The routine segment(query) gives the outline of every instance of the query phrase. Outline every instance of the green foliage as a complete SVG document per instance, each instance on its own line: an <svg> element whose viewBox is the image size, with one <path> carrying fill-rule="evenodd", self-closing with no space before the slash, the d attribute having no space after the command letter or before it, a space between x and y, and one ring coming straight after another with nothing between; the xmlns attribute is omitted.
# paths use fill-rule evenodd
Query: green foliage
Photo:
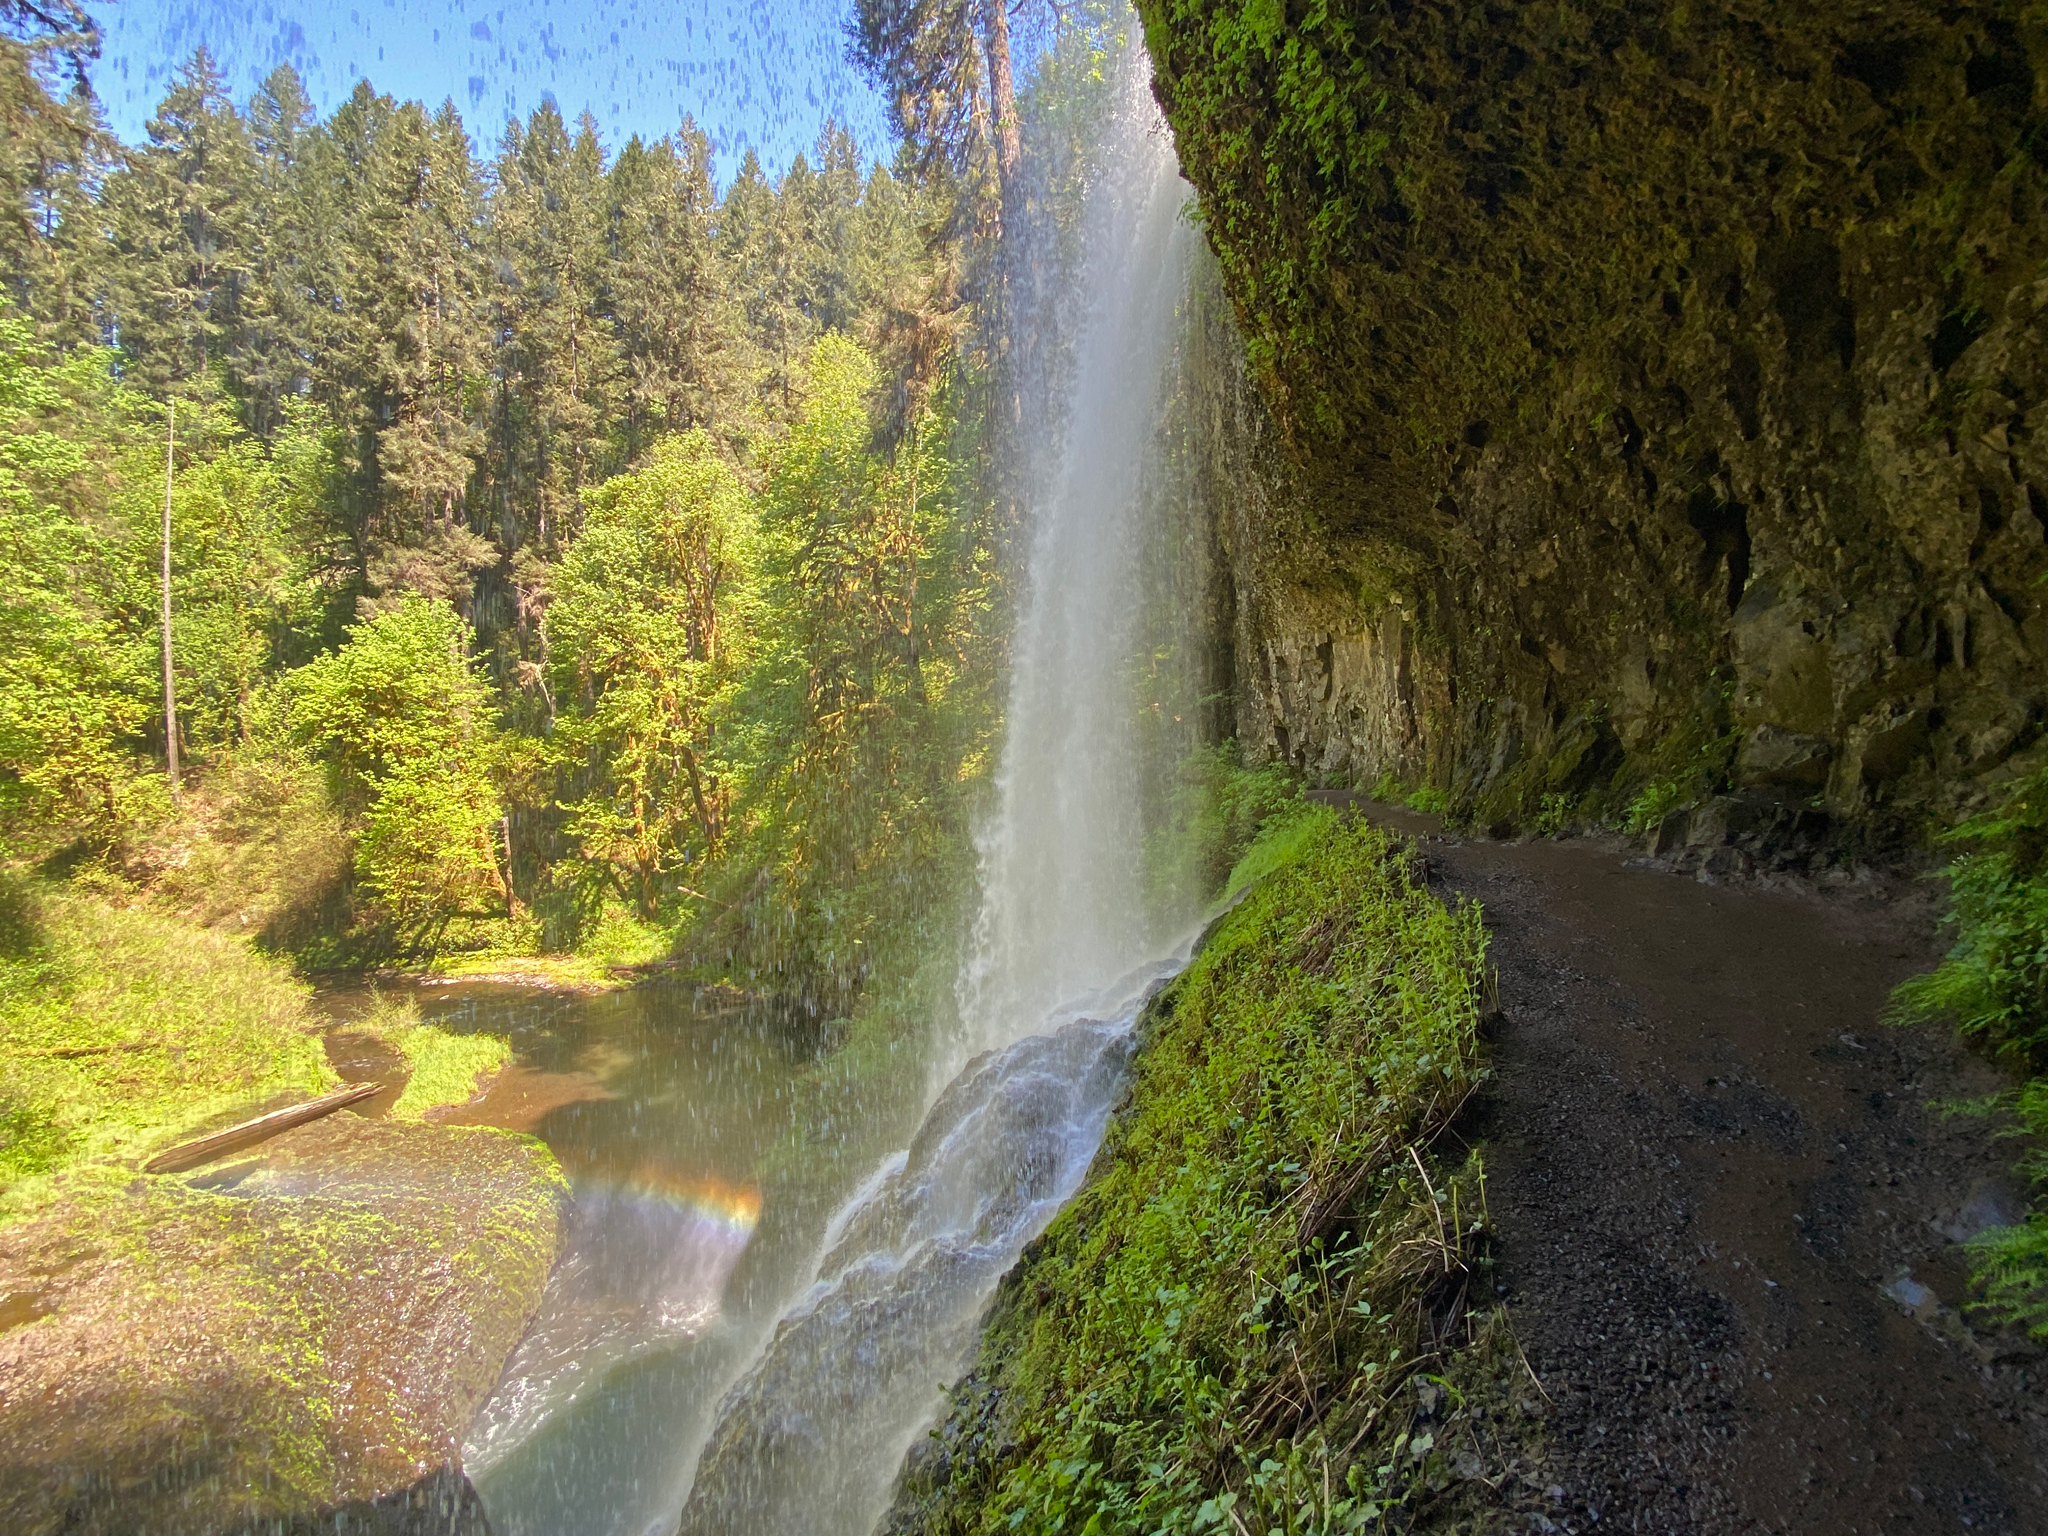
<svg viewBox="0 0 2048 1536"><path fill-rule="evenodd" d="M189 922L255 937L266 950L310 953L324 932L340 928L347 922L346 883L354 852L352 840L332 802L321 771L301 755L267 745L264 751L243 751L186 788L184 813L161 825L129 862L151 873L157 898Z"/></svg>
<svg viewBox="0 0 2048 1536"><path fill-rule="evenodd" d="M144 143L122 151L49 97L39 65L0 47L0 100L12 138L0 174L25 223L2 233L23 315L0 326L0 827L14 852L107 862L206 921L254 927L313 963L358 961L395 943L416 952L574 943L615 897L633 906L631 953L688 929L706 966L848 996L873 969L886 916L919 931L965 867L965 826L994 716L999 581L982 469L984 389L955 339L966 331L950 175L867 167L849 135L833 126L778 179L752 161L721 196L696 126L609 154L590 119L566 123L550 101L505 131L487 171L455 113L358 89L323 120L288 67L272 73L243 107L203 49L176 70ZM171 628L188 804L168 805L157 631L165 408L178 422L171 492ZM305 839L254 829L243 812L260 801L310 826ZM298 754L327 770L329 805L306 793ZM319 877L296 880L280 861L289 845ZM333 878L338 837L355 880ZM119 358L83 342L118 334Z"/></svg>
<svg viewBox="0 0 2048 1536"><path fill-rule="evenodd" d="M1907 1018L1953 1017L1964 1034L2020 1064L2038 1069L2048 1063L2048 769L2022 780L1998 809L1967 819L1943 839L1961 850L1949 867L1951 919L1958 931L1955 945L1935 971L1904 983L1895 996L1896 1012Z"/></svg>
<svg viewBox="0 0 2048 1536"><path fill-rule="evenodd" d="M1654 829L1672 812L1689 803L1692 797L1691 787L1672 780L1658 780L1645 785L1630 803L1623 817L1623 828L1632 835L1641 835Z"/></svg>
<svg viewBox="0 0 2048 1536"><path fill-rule="evenodd" d="M1944 842L1962 849L1949 865L1950 920L1957 929L1956 942L1935 970L1904 982L1893 994L1892 1016L1899 1021L1951 1018L1965 1037L1981 1043L2031 1076L2023 1087L2003 1102L2035 1136L2048 1135L2048 1039L2048 769L2039 769L2018 783L1999 807L1970 818L1945 835ZM2038 1212L2027 1224L1987 1232L1973 1244L1989 1312L2048 1339L2048 1216ZM2048 1180L2048 1163L2037 1153L2028 1164L2037 1178Z"/></svg>
<svg viewBox="0 0 2048 1536"><path fill-rule="evenodd" d="M967 817L987 771L996 708L992 616L996 584L986 506L965 465L948 451L961 428L958 396L947 387L911 419L892 459L875 451L868 409L881 380L873 357L849 338L827 335L810 354L796 417L772 458L763 504L762 603L754 663L734 700L730 749L740 764L732 841L713 891L722 901L691 946L719 946L752 977L776 976L835 1011L863 984L888 943L922 943L968 877Z"/></svg>
<svg viewBox="0 0 2048 1536"><path fill-rule="evenodd" d="M154 797L139 777L133 741L152 713L135 644L119 620L121 529L104 503L103 480L108 452L126 443L137 403L111 382L105 353L82 352L57 365L38 361L28 322L0 312L0 659L0 809L18 848L79 838L99 848L111 847L154 807Z"/></svg>
<svg viewBox="0 0 2048 1536"><path fill-rule="evenodd" d="M1457 1315L1483 1217L1478 1172L1437 1169L1427 1149L1482 1076L1476 1030L1486 938L1476 907L1447 910L1416 883L1406 857L1383 832L1312 807L1270 826L1242 865L1266 872L1146 1017L1129 1103L1113 1125L1090 1182L998 1296L977 1374L957 1393L946 1485L931 1491L925 1530L955 1532L1337 1531L1374 1528L1413 1492L1449 1481L1430 1435L1410 1432L1415 1374L1440 1371L1448 1320ZM986 1411L995 1421L955 1438L963 1417Z"/></svg>
<svg viewBox="0 0 2048 1536"><path fill-rule="evenodd" d="M1576 808L1574 796L1564 793L1547 793L1542 797L1532 827L1539 836L1555 836L1572 825Z"/></svg>
<svg viewBox="0 0 2048 1536"><path fill-rule="evenodd" d="M503 813L490 777L496 740L487 693L463 653L463 629L453 611L413 597L350 629L348 645L291 674L291 718L298 737L330 770L338 801L364 821L356 860L366 881L387 905L403 939L414 944L428 942L455 915L489 897L506 894L491 833Z"/></svg>
<svg viewBox="0 0 2048 1536"><path fill-rule="evenodd" d="M336 1082L315 1036L305 987L239 942L145 910L123 909L83 894L10 876L0 883L0 1114L9 1139L0 1145L1 1213L16 1216L48 1194L47 1176L88 1163L136 1159L208 1126L254 1112L271 1095L311 1096Z"/></svg>
<svg viewBox="0 0 2048 1536"><path fill-rule="evenodd" d="M1427 814L1446 814L1450 808L1450 799L1446 792L1434 786L1425 786L1409 790L1392 772L1382 774L1370 791L1370 798L1385 803L1403 805L1410 809Z"/></svg>
<svg viewBox="0 0 2048 1536"><path fill-rule="evenodd" d="M1205 898L1225 890L1233 869L1268 822L1299 807L1302 790L1297 776L1281 764L1271 763L1252 768L1243 767L1235 744L1228 742L1192 753L1179 764L1166 824L1149 842L1147 875L1156 901L1177 892L1194 892Z"/></svg>
<svg viewBox="0 0 2048 1536"><path fill-rule="evenodd" d="M1449 808L1449 797L1442 789L1432 786L1425 786L1406 795L1403 802L1411 809L1427 814L1445 814Z"/></svg>
<svg viewBox="0 0 2048 1536"><path fill-rule="evenodd" d="M757 613L758 512L706 432L695 431L659 442L645 467L585 493L585 526L557 570L545 629L559 710L554 747L593 789L568 807L567 833L646 919L655 915L670 878L716 852L731 808L735 768L719 737L750 656Z"/></svg>
<svg viewBox="0 0 2048 1536"><path fill-rule="evenodd" d="M1224 894L1232 897L1281 869L1298 862L1337 822L1336 814L1326 807L1298 802L1272 817L1230 871L1224 884Z"/></svg>
<svg viewBox="0 0 2048 1536"><path fill-rule="evenodd" d="M357 863L369 887L387 903L401 932L413 935L504 892L492 839L503 814L490 781L460 754L405 762L383 782L364 816L357 852Z"/></svg>

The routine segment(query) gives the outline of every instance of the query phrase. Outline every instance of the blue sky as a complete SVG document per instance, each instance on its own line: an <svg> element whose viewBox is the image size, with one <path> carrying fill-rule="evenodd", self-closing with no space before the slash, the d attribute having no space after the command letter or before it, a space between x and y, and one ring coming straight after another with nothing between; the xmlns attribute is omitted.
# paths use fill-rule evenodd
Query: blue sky
<svg viewBox="0 0 2048 1536"><path fill-rule="evenodd" d="M365 76L378 91L435 104L452 97L480 148L495 141L509 113L524 116L550 92L570 120L588 107L612 149L636 131L649 139L670 131L690 111L720 145L720 179L729 178L747 145L778 171L800 149L810 149L828 113L852 127L869 155L889 153L886 105L847 62L842 28L851 0L607 0L603 3L549 5L526 0L357 0L329 6L286 0L86 0L105 37L93 80L116 133L134 143L177 66L203 41L219 60L238 99L280 61L297 67L318 110L329 111Z"/></svg>

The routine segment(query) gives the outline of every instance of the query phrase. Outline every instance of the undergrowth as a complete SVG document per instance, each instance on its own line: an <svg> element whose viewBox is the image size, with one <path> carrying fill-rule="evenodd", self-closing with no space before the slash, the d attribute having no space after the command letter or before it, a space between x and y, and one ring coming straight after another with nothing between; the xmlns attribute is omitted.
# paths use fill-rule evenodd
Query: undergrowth
<svg viewBox="0 0 2048 1536"><path fill-rule="evenodd" d="M0 871L0 1223L34 1213L77 1182L128 1176L139 1161L185 1138L338 1086L307 985L245 939L198 926L146 903L124 906L83 889ZM410 1077L393 1114L403 1120L474 1097L482 1078L510 1060L507 1042L490 1035L458 1035L420 1022L411 1005L380 1006L361 1027L390 1041L406 1057Z"/></svg>
<svg viewBox="0 0 2048 1536"><path fill-rule="evenodd" d="M241 942L147 910L125 910L81 892L0 874L0 1182L0 1210L16 1214L45 1177L86 1160L136 1156L271 1094L310 1096L335 1085L317 1036L309 1032L308 988Z"/></svg>
<svg viewBox="0 0 2048 1536"><path fill-rule="evenodd" d="M979 1357L935 1443L909 1471L893 1528L934 1532L1331 1532L1378 1528L1396 1513L1457 1496L1457 1436L1423 1422L1458 1357L1514 1358L1502 1324L1473 1305L1472 1280L1485 1268L1485 1189L1479 1159L1434 1149L1484 1074L1477 1035L1486 939L1476 906L1445 907L1422 887L1405 853L1383 831L1307 805L1272 821L1230 878L1250 891L1145 1015L1130 1100L1113 1123L1088 1185L1003 1284Z"/></svg>
<svg viewBox="0 0 2048 1536"><path fill-rule="evenodd" d="M1943 839L1960 850L1947 871L1951 894L1949 918L1957 940L1938 967L1901 985L1893 995L1892 1014L1898 1020L1952 1019L1965 1038L1982 1045L2027 1076L2022 1086L1985 1108L2010 1113L2020 1133L2048 1139L2048 767L2022 781L1999 808L1965 820ZM2048 1339L2048 1209L2037 1209L2027 1222L1985 1232L1971 1242L1985 1312L1996 1320L2018 1325L2038 1339ZM2048 1153L2037 1146L2021 1163L2039 1187L2048 1187Z"/></svg>
<svg viewBox="0 0 2048 1536"><path fill-rule="evenodd" d="M1233 741L1192 752L1179 764L1166 820L1147 846L1147 878L1155 908L1171 907L1188 891L1215 892L1267 822L1301 803L1300 778L1281 763L1244 767Z"/></svg>

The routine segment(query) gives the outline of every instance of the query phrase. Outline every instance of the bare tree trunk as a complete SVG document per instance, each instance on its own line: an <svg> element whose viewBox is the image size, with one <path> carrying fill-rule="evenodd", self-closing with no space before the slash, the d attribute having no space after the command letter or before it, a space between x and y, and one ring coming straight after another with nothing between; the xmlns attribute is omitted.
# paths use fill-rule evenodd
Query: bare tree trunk
<svg viewBox="0 0 2048 1536"><path fill-rule="evenodd" d="M181 781L173 664L171 562L172 506L175 436L175 401L168 401L167 409L166 486L162 519L161 560L160 620L168 783L173 808L181 803Z"/></svg>
<svg viewBox="0 0 2048 1536"><path fill-rule="evenodd" d="M1001 192L1006 204L1013 194L1013 183L1021 161L1021 138L1015 103L1009 37L1007 0L985 0L986 9L987 49L995 120L998 166L1002 184Z"/></svg>
<svg viewBox="0 0 2048 1536"><path fill-rule="evenodd" d="M503 836L504 868L505 872L502 882L507 908L508 918L515 920L519 917L519 904L513 886L513 847L510 811L501 820Z"/></svg>

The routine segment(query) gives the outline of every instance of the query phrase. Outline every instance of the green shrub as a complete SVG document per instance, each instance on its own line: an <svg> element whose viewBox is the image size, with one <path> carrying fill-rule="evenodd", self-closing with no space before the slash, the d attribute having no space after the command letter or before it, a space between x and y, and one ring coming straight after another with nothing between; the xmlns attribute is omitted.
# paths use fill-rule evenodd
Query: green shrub
<svg viewBox="0 0 2048 1536"><path fill-rule="evenodd" d="M2031 1135L2048 1135L2048 1016L2048 767L2020 782L2001 807L1966 820L1943 839L1962 850L1948 868L1951 896L1948 920L1956 927L1956 942L1935 970L1904 982L1893 994L1891 1017L1901 1021L1952 1018L1964 1037L1984 1045L2031 1077L2020 1090L1997 1101ZM2026 1223L1985 1233L1971 1245L1989 1314L2048 1339L2048 1213L2039 1212ZM2025 1163L2036 1179L2048 1179L2048 1159L2037 1153Z"/></svg>

